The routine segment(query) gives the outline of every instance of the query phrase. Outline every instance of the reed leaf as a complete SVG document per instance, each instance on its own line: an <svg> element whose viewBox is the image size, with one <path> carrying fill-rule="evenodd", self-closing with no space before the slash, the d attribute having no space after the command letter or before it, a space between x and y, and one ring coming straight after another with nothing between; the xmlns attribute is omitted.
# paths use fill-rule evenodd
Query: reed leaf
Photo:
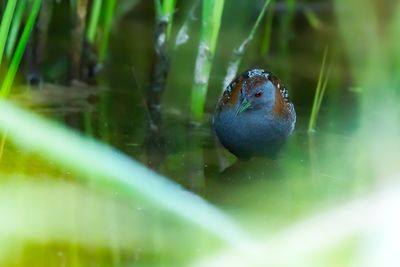
<svg viewBox="0 0 400 267"><path fill-rule="evenodd" d="M13 18L14 11L17 1L15 0L8 0L7 3L5 10L3 14L0 26L0 65L2 62L2 60L6 43L7 42L7 38L10 28L11 23Z"/></svg>
<svg viewBox="0 0 400 267"><path fill-rule="evenodd" d="M329 76L329 75L330 74L326 75L326 62L328 51L328 47L326 47L323 57L320 71L315 94L311 113L310 118L308 129L309 133L315 131L316 123L318 118L320 107L322 101Z"/></svg>
<svg viewBox="0 0 400 267"><path fill-rule="evenodd" d="M14 80L16 73L18 69L23 55L31 33L37 18L40 8L41 4L41 0L35 0L32 5L32 7L23 31L17 45L16 50L13 56L2 85L0 91L0 99L8 96L10 92L12 84Z"/></svg>
<svg viewBox="0 0 400 267"><path fill-rule="evenodd" d="M13 20L7 40L6 50L5 55L6 53L6 59L8 60L10 59L15 48L16 43L18 39L18 35L23 18L26 7L27 1L18 1Z"/></svg>

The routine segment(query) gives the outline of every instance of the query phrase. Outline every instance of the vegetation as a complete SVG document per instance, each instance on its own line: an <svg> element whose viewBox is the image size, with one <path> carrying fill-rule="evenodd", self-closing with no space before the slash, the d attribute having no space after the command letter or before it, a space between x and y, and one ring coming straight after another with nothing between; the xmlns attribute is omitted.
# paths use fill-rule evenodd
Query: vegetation
<svg viewBox="0 0 400 267"><path fill-rule="evenodd" d="M21 61L23 54L33 27L35 23L39 10L40 6L40 0L35 0L32 5L28 18L10 63L7 69L7 72L2 84L0 91L0 97L2 98L7 97L9 93L17 71ZM1 34L0 47L2 48L0 51L0 59L3 58L4 50L7 41L6 37L9 31L10 23L13 17L13 12L15 5L15 1L8 1L7 5L0 28L1 28ZM20 25L20 20L19 22L20 17L16 16L15 24Z"/></svg>
<svg viewBox="0 0 400 267"><path fill-rule="evenodd" d="M399 168L400 134L399 87L400 53L397 46L400 34L400 2L385 6L379 1L335 0L328 4L323 1L234 1L126 1L104 0L82 1L9 0L1 2L0 49L1 67L0 134L0 266L372 266L399 266L398 243ZM295 133L277 160L253 159L247 162L237 162L226 152L217 149L207 121L220 94L225 74L252 67L265 67L282 78L296 107L298 119ZM39 87L26 77L36 73L42 79ZM187 127L191 120L202 123L199 127Z"/></svg>
<svg viewBox="0 0 400 267"><path fill-rule="evenodd" d="M330 71L329 70L327 75L326 72L326 60L328 52L328 48L326 48L324 54L322 62L321 70L319 76L315 95L310 118L308 129L309 133L315 131L316 124L321 105L322 101L327 85Z"/></svg>
<svg viewBox="0 0 400 267"><path fill-rule="evenodd" d="M249 35L233 53L232 59L228 67L227 73L224 80L223 89L224 90L235 77L237 74L238 69L244 55L248 46L250 43L254 38L257 28L258 30L259 24L260 24L267 9L267 8L271 1L270 0L266 0L264 5L260 13L249 34Z"/></svg>
<svg viewBox="0 0 400 267"><path fill-rule="evenodd" d="M194 78L191 101L191 107L193 119L197 121L201 121L203 117L204 108L206 97L209 78L216 48L217 42L221 21L224 5L224 1L219 1L207 0L203 1L202 12L201 34L199 46L196 60Z"/></svg>

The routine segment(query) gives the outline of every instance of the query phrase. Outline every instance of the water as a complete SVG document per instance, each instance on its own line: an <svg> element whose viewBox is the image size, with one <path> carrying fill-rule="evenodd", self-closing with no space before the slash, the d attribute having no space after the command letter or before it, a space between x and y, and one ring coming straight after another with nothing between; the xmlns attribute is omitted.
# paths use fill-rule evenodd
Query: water
<svg viewBox="0 0 400 267"><path fill-rule="evenodd" d="M210 125L210 119L219 95L228 60L234 47L243 40L257 12L228 2L222 25L221 35L211 76L204 123L198 126L190 122L189 103L198 39L197 34L189 39L189 43L176 50L171 49L171 66L161 106L162 124L158 130L149 131L149 112L145 104L146 91L150 83L153 21L148 6L143 3L116 26L111 37L108 57L95 85L74 84L68 88L54 84L61 79L54 66L65 71L63 59L59 59L58 48L65 46L65 39L51 30L50 42L54 42L43 69L49 82L27 94L23 87L12 97L32 110L111 145L160 174L203 197L209 202L228 214L250 234L256 237L270 236L309 216L342 204L376 189L380 181L373 166L365 166L364 149L368 143L360 133L361 125L360 90L349 90L353 82L350 76L343 45L337 33L338 29L332 20L333 12L329 4L317 5L315 13L323 19L321 28L311 28L303 13L296 11L293 17L293 28L285 29L286 13L281 13L282 4L277 5L269 55L259 55L261 40L256 38L242 64L242 70L252 67L263 67L277 74L287 85L298 115L296 130L276 160L257 158L247 161L238 161L217 142ZM0 165L5 182L23 182L32 176L36 183L54 181L61 184L59 195L42 199L32 191L20 191L19 199L37 200L37 213L31 215L33 219L42 219L42 225L54 226L58 216L72 220L59 222L60 227L53 232L43 229L43 235L35 234L35 227L28 228L26 236L12 236L0 241L0 248L8 243L11 249L0 258L0 266L11 266L133 266L185 266L224 248L224 244L208 233L140 199L127 201L118 190L112 193L99 191L90 185L80 185L71 170L60 167L32 152L23 151L6 142ZM329 45L332 65L332 74L323 103L317 131L311 134L307 132L308 121L325 45ZM337 261L352 262L358 255L353 246L357 241L351 240L343 246L350 248L341 254L334 249L327 254L340 254ZM48 209L50 219L39 215ZM9 212L20 207L11 205ZM183 19L178 13L177 23ZM68 190L63 192L63 182ZM192 32L199 31L195 25Z"/></svg>

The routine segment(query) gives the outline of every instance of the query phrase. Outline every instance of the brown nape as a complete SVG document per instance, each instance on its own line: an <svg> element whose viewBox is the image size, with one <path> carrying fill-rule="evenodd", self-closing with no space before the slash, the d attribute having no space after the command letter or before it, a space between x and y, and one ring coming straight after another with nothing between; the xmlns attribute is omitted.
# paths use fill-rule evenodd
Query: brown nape
<svg viewBox="0 0 400 267"><path fill-rule="evenodd" d="M274 112L277 116L284 117L289 116L289 111L287 107L288 104L283 97L279 88L274 83L275 91L275 99ZM279 87L283 86L282 84L278 83Z"/></svg>
<svg viewBox="0 0 400 267"><path fill-rule="evenodd" d="M285 89L284 88L284 85L279 78L274 75L269 75L269 80L271 81L275 88L275 100L274 111L277 116L282 116L284 117L289 115L289 111L287 107L287 103L282 95L281 90Z"/></svg>

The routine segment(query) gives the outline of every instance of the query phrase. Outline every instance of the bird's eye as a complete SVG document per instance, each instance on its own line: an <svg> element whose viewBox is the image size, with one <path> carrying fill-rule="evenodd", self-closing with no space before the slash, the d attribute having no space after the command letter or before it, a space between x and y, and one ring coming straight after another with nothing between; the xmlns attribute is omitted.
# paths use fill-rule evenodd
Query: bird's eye
<svg viewBox="0 0 400 267"><path fill-rule="evenodd" d="M262 92L261 91L257 91L259 92L256 92L254 96L258 98L258 97L262 96Z"/></svg>

